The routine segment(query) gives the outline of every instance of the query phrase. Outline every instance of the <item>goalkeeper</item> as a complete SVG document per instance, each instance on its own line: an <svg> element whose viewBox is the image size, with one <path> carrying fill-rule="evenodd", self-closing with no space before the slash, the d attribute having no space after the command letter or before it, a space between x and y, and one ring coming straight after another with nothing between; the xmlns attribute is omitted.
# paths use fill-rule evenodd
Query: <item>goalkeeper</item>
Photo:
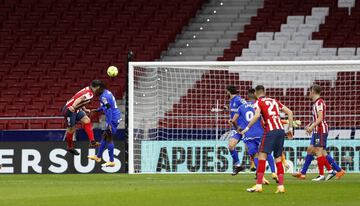
<svg viewBox="0 0 360 206"><path fill-rule="evenodd" d="M109 90L108 91L103 83L98 90L100 90L98 94L100 99L100 107L91 111L93 112L104 112L106 117L106 129L103 133L103 138L100 145L97 155L92 156L88 156L88 158L97 162L101 162L103 153L107 145L109 156L109 161L102 165L104 167L115 167L114 158L114 148L113 137L117 131L117 127L121 120L121 113L117 106L115 97L113 95Z"/></svg>

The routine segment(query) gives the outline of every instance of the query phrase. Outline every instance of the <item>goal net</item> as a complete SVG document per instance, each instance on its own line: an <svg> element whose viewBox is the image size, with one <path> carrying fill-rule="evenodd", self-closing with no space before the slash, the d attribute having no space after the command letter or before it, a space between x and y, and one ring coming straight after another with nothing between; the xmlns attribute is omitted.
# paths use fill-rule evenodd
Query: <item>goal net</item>
<svg viewBox="0 0 360 206"><path fill-rule="evenodd" d="M304 127L312 121L311 112L312 101L309 97L309 87L313 84L319 84L323 89L322 95L327 105L326 119L330 128L328 139L328 150L339 164L349 172L359 172L360 168L360 100L360 61L285 61L281 62L130 62L129 74L129 173L228 173L232 171L233 162L228 149L229 127L227 123L229 116L229 111L223 110L223 106L230 104L225 92L227 85L233 85L237 87L241 97L246 99L248 89L260 84L265 86L267 96L278 99L293 111L295 119L301 121L302 125L295 130L294 140L286 140L284 147L286 158L287 172L295 172L302 168L307 147L310 143L310 136L305 134ZM250 160L243 143L239 142L237 149L241 163L249 170ZM317 172L316 159L309 168L308 172Z"/></svg>

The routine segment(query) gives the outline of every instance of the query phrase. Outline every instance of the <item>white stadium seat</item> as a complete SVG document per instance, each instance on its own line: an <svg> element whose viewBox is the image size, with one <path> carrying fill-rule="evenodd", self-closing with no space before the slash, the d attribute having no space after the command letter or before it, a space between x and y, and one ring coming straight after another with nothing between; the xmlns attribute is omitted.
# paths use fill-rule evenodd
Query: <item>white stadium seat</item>
<svg viewBox="0 0 360 206"><path fill-rule="evenodd" d="M320 48L318 54L320 56L336 56L337 49L335 48Z"/></svg>
<svg viewBox="0 0 360 206"><path fill-rule="evenodd" d="M291 35L290 33L280 32L275 32L274 39L275 40L286 42L286 41L290 40L291 36Z"/></svg>
<svg viewBox="0 0 360 206"><path fill-rule="evenodd" d="M297 25L293 25L283 24L282 23L280 31L282 32L291 33L291 34L297 31Z"/></svg>
<svg viewBox="0 0 360 206"><path fill-rule="evenodd" d="M265 41L273 40L274 33L272 32L258 32L256 35L256 40Z"/></svg>
<svg viewBox="0 0 360 206"><path fill-rule="evenodd" d="M242 51L242 56L257 56L259 52L258 50L244 49Z"/></svg>
<svg viewBox="0 0 360 206"><path fill-rule="evenodd" d="M338 56L354 56L356 51L356 48L353 48L350 47L346 48L339 48L338 51Z"/></svg>
<svg viewBox="0 0 360 206"><path fill-rule="evenodd" d="M294 56L292 57L297 56L297 52L298 54L297 50L291 49L282 49L279 54L281 56Z"/></svg>
<svg viewBox="0 0 360 206"><path fill-rule="evenodd" d="M299 25L304 23L304 16L288 16L287 19L287 24L290 25Z"/></svg>

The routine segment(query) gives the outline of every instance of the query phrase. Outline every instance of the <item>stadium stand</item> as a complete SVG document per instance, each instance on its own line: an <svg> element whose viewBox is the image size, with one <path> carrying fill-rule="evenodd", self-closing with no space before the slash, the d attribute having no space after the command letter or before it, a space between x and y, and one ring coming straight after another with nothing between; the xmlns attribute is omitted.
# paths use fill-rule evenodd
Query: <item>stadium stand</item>
<svg viewBox="0 0 360 206"><path fill-rule="evenodd" d="M360 59L360 52L356 52L360 44L359 30L360 8L360 1L350 0L308 0L304 1L274 0L264 0L264 7L257 10L257 15L251 18L251 23L245 26L244 32L239 33L236 40L232 41L230 49L224 49L224 55L217 60L286 60L297 60L348 59ZM274 43L278 46L273 47Z"/></svg>
<svg viewBox="0 0 360 206"><path fill-rule="evenodd" d="M205 60L212 61L217 59L217 57L223 54L223 50L230 45L230 41L235 38L238 32L243 31L244 25L250 22L250 17L255 16L258 8L262 7L264 0L209 0L203 6L196 16L191 20L189 25L183 29L182 33L176 39L175 43L172 43L167 51L163 52L162 59L164 61L201 61Z"/></svg>
<svg viewBox="0 0 360 206"><path fill-rule="evenodd" d="M124 90L125 67L127 51L132 50L136 53L135 60L149 61L160 58L161 51L165 50L170 42L174 41L176 36L195 14L202 4L202 0L155 0L149 1L143 0L121 1L106 0L102 1L80 0L25 0L0 0L0 116L5 117L28 116L60 116L60 109L68 98L95 78L104 79L117 98L121 100ZM63 128L63 120L59 119L31 122L16 120L17 121L0 120L0 129L21 129L37 127L50 129ZM122 69L117 79L109 79L104 71L110 64Z"/></svg>

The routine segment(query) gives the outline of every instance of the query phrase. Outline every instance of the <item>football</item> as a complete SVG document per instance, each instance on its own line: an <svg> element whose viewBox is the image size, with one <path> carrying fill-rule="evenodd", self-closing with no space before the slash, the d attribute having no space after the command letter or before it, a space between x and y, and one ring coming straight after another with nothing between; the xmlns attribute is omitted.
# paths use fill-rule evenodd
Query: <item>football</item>
<svg viewBox="0 0 360 206"><path fill-rule="evenodd" d="M113 66L109 66L111 67L108 67L107 72L108 76L112 77L116 77L118 75L118 71L117 67Z"/></svg>

